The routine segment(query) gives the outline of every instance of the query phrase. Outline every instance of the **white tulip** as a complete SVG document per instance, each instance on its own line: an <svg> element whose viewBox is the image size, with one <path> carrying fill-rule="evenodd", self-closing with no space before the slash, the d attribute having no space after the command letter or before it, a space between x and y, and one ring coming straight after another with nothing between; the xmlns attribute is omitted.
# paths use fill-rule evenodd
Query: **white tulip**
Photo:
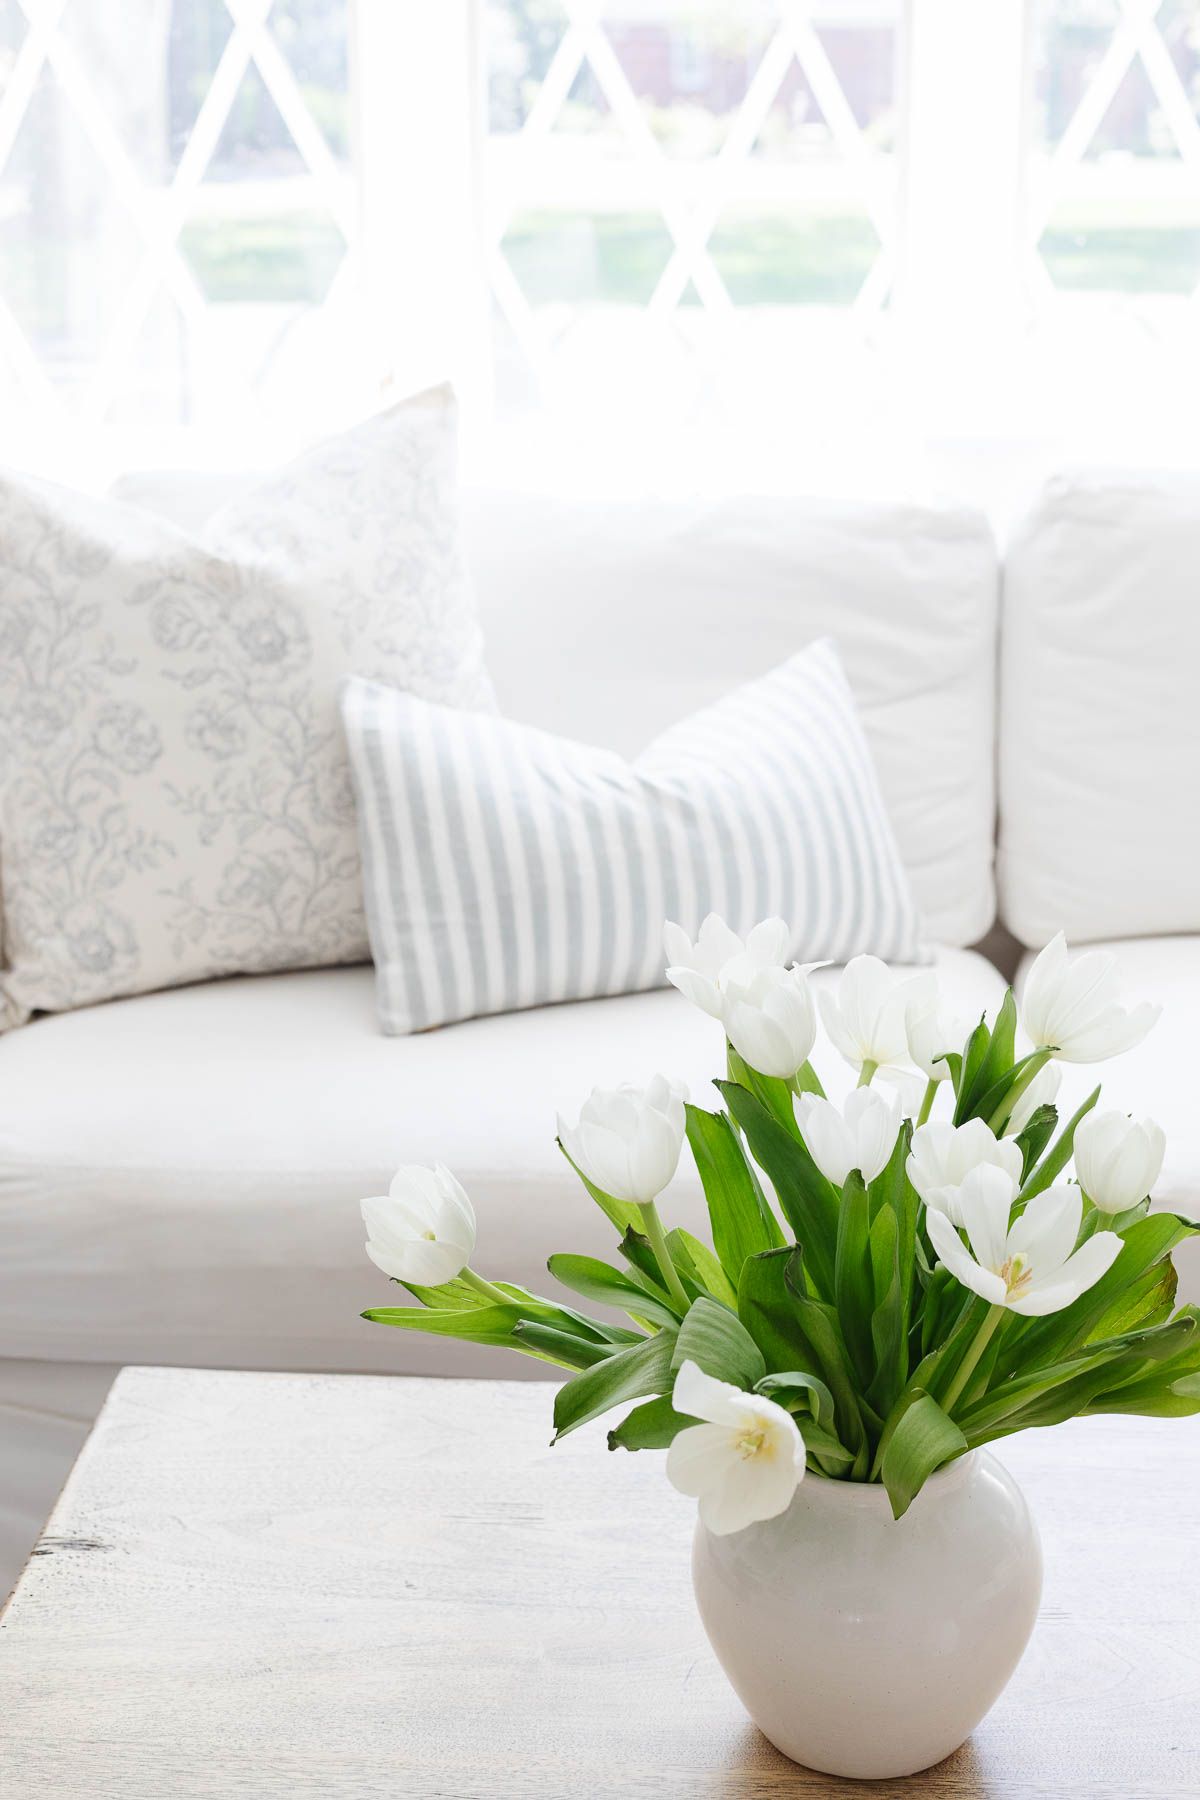
<svg viewBox="0 0 1200 1800"><path fill-rule="evenodd" d="M802 1137L818 1169L836 1186L841 1188L851 1171L857 1169L866 1183L875 1179L885 1168L893 1152L902 1121L898 1096L887 1097L870 1087L852 1090L841 1110L823 1098L807 1093L799 1096L798 1119Z"/></svg>
<svg viewBox="0 0 1200 1800"><path fill-rule="evenodd" d="M747 1393L704 1373L694 1361L685 1360L676 1375L672 1403L676 1411L706 1422L681 1429L668 1449L666 1475L679 1492L699 1500L700 1520L713 1535L729 1535L751 1524L778 1516L787 1509L805 1472L805 1446L792 1416L771 1399Z"/></svg>
<svg viewBox="0 0 1200 1800"><path fill-rule="evenodd" d="M835 993L821 991L820 1006L825 1027L834 1046L850 1065L861 1070L866 1065L877 1067L898 1062L907 1052L906 1007L912 997L912 980L897 978L887 966L875 956L859 955L845 966Z"/></svg>
<svg viewBox="0 0 1200 1800"><path fill-rule="evenodd" d="M923 1072L929 1082L940 1082L949 1078L951 1071L945 1059L946 1052L961 1053L972 1028L966 1019L950 1012L943 1006L934 978L918 978L905 1010L905 1020L908 1054L915 1066Z"/></svg>
<svg viewBox="0 0 1200 1800"><path fill-rule="evenodd" d="M470 1199L450 1171L440 1164L432 1169L412 1165L398 1169L387 1194L362 1200L361 1211L368 1232L367 1255L387 1276L421 1286L439 1286L457 1278L469 1261L475 1247L476 1221Z"/></svg>
<svg viewBox="0 0 1200 1800"><path fill-rule="evenodd" d="M571 1129L559 1115L559 1139L574 1165L596 1188L615 1199L648 1207L669 1183L676 1172L686 1125L684 1102L688 1094L684 1085L657 1074L644 1089L628 1084L609 1090L595 1088L581 1110L578 1125Z"/></svg>
<svg viewBox="0 0 1200 1800"><path fill-rule="evenodd" d="M784 920L775 917L756 924L744 940L732 930L718 914L711 913L704 919L694 944L680 925L669 921L665 924L663 938L667 961L666 978L699 1008L718 1020L723 1016L723 996L729 982L748 983L760 970L782 966L787 958L791 934Z"/></svg>
<svg viewBox="0 0 1200 1800"><path fill-rule="evenodd" d="M1150 1118L1139 1123L1118 1111L1090 1112L1075 1130L1073 1143L1075 1167L1082 1190L1101 1212L1112 1215L1129 1210L1149 1195L1161 1170L1165 1149L1165 1133Z"/></svg>
<svg viewBox="0 0 1200 1800"><path fill-rule="evenodd" d="M1022 1176L1023 1157L1019 1147L1009 1139L998 1140L985 1121L976 1117L959 1126L941 1120L924 1124L915 1130L906 1167L909 1180L929 1211L945 1214L956 1227L963 1224L959 1193L968 1175L978 1167L989 1165L1002 1170L1015 1188Z"/></svg>
<svg viewBox="0 0 1200 1800"><path fill-rule="evenodd" d="M1109 953L1090 951L1070 961L1064 935L1060 932L1036 957L1024 985L1020 1003L1022 1025L1036 1048L1050 1050L1060 1061L1090 1064L1120 1054L1141 1042L1160 1015L1161 1007L1145 1002L1128 1009L1117 1003L1119 980L1117 959Z"/></svg>
<svg viewBox="0 0 1200 1800"><path fill-rule="evenodd" d="M1122 1239L1113 1232L1098 1232L1075 1249L1082 1216L1082 1195L1075 1185L1057 1185L1034 1196L1010 1228L1011 1209L1016 1195L1016 1184L1004 1170L985 1163L970 1172L959 1190L960 1211L970 1246L968 1250L948 1216L927 1209L926 1220L930 1238L943 1264L960 1283L991 1303L1025 1316L1043 1316L1067 1307L1102 1277L1122 1249Z"/></svg>
<svg viewBox="0 0 1200 1800"><path fill-rule="evenodd" d="M1061 1085L1062 1073L1057 1063L1051 1061L1042 1068L1020 1095L1004 1127L1005 1136L1015 1137L1022 1131L1040 1106L1054 1103Z"/></svg>
<svg viewBox="0 0 1200 1800"><path fill-rule="evenodd" d="M730 978L724 995L723 1020L728 1039L744 1061L761 1074L790 1080L807 1060L815 1043L817 1023L809 982L801 970L769 967L758 970L745 984Z"/></svg>

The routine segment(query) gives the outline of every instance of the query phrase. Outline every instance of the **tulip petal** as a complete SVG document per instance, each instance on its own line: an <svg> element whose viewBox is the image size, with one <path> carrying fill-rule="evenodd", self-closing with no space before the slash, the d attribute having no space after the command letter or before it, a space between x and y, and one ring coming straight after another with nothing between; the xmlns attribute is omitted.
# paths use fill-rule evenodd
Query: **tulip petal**
<svg viewBox="0 0 1200 1800"><path fill-rule="evenodd" d="M1161 1006L1144 1002L1127 1011L1119 1006L1110 1007L1085 1029L1074 1033L1067 1048L1060 1052L1061 1060L1079 1064L1085 1064L1109 1059L1135 1047L1144 1039L1161 1014Z"/></svg>
<svg viewBox="0 0 1200 1800"><path fill-rule="evenodd" d="M926 1211L926 1223L930 1238L942 1263L961 1284L994 1304L1004 1300L1006 1291L1004 1282L999 1275L982 1268L967 1251L949 1219L939 1212Z"/></svg>
<svg viewBox="0 0 1200 1800"><path fill-rule="evenodd" d="M702 922L697 939L697 948L703 951L706 966L717 969L743 952L744 947L742 939L732 930L721 916L711 911Z"/></svg>
<svg viewBox="0 0 1200 1800"><path fill-rule="evenodd" d="M730 1426L738 1424L744 1416L744 1406L747 1396L735 1386L707 1374L691 1359L685 1359L676 1374L671 1403L677 1412L712 1423Z"/></svg>
<svg viewBox="0 0 1200 1800"><path fill-rule="evenodd" d="M1029 1036L1035 1044L1044 1044L1046 1040L1043 1030L1052 998L1057 989L1069 960L1064 932L1059 931L1036 957L1023 984L1020 1006L1022 1018Z"/></svg>
<svg viewBox="0 0 1200 1800"><path fill-rule="evenodd" d="M1075 957L1064 969L1052 1009L1052 1024L1060 1040L1067 1041L1079 1029L1114 1004L1119 988L1117 959L1110 953L1091 951Z"/></svg>
<svg viewBox="0 0 1200 1800"><path fill-rule="evenodd" d="M694 1005L709 1016L717 1019L721 1019L722 1007L721 995L715 980L703 973L682 963L666 967L666 979Z"/></svg>
<svg viewBox="0 0 1200 1800"><path fill-rule="evenodd" d="M666 1463L667 1478L678 1491L692 1498L698 1498L714 1486L740 1458L730 1427L725 1424L707 1422L685 1428L676 1434L669 1448Z"/></svg>
<svg viewBox="0 0 1200 1800"><path fill-rule="evenodd" d="M1011 1310L1026 1316L1041 1316L1062 1310L1095 1284L1110 1268L1123 1247L1123 1241L1117 1233L1099 1232L1083 1244L1043 1282L1035 1275L1026 1292L1009 1302Z"/></svg>
<svg viewBox="0 0 1200 1800"><path fill-rule="evenodd" d="M771 917L756 924L748 934L745 945L745 954L758 966L782 965L786 960L792 935L787 923L780 917Z"/></svg>
<svg viewBox="0 0 1200 1800"><path fill-rule="evenodd" d="M1065 1265L1076 1243L1082 1218L1082 1197L1079 1187L1069 1184L1057 1184L1034 1196L1007 1235L1007 1254L1012 1255L1023 1254L1028 1257L1034 1273L1034 1282L1050 1278Z"/></svg>
<svg viewBox="0 0 1200 1800"><path fill-rule="evenodd" d="M700 1496L700 1520L713 1535L728 1535L785 1512L794 1495L804 1466L788 1459L757 1456L738 1460L726 1468L719 1482Z"/></svg>
<svg viewBox="0 0 1200 1800"><path fill-rule="evenodd" d="M996 1273L1005 1261L1011 1209L1015 1196L1015 1184L1006 1171L988 1162L971 1169L958 1189L958 1206L974 1255L985 1269Z"/></svg>

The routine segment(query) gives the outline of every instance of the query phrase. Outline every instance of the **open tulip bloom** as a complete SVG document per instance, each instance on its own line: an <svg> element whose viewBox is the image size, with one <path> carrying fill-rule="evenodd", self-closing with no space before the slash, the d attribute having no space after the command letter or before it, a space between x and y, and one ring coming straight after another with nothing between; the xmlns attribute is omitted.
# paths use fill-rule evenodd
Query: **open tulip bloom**
<svg viewBox="0 0 1200 1800"><path fill-rule="evenodd" d="M882 1483L899 1518L934 1471L991 1439L1081 1414L1128 1411L1172 1418L1200 1411L1200 1308L1176 1306L1172 1250L1200 1226L1149 1205L1165 1144L1157 1125L1096 1109L1098 1086L1071 1118L1059 1119L1054 1060L1093 1062L1131 1048L1155 1021L1154 1007L1119 1005L1114 961L1094 951L1073 961L1059 938L1034 963L1019 1012L1013 995L951 1044L952 1021L929 974L901 979L874 957L857 957L814 999L805 970L785 965L791 933L770 920L741 937L710 915L694 941L677 925L666 931L671 980L725 1031L727 1068L712 1106L689 1104L681 1085L658 1075L646 1086L593 1091L574 1124L559 1120L563 1154L617 1234L616 1260L557 1253L547 1263L554 1280L602 1316L478 1275L469 1265L477 1234L469 1199L447 1170L401 1170L389 1194L363 1203L372 1260L408 1291L409 1304L369 1309L367 1319L524 1352L570 1372L554 1398L556 1437L630 1404L608 1437L612 1449L668 1449L667 1474L715 1534L731 1533L785 1511L801 1478ZM710 1230L707 1242L661 1217L686 1137L705 1195ZM819 1019L859 1083L844 1105L831 1104L811 1063ZM921 1100L914 1119L873 1081L907 1067ZM1018 1022L1032 1049L1017 1051Z"/></svg>

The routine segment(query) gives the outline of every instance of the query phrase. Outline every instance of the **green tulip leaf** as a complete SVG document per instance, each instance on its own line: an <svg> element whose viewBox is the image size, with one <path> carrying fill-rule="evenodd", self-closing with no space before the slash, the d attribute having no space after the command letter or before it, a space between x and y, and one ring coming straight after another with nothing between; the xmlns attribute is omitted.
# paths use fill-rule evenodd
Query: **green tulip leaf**
<svg viewBox="0 0 1200 1800"><path fill-rule="evenodd" d="M692 1361L706 1374L749 1392L767 1372L762 1350L734 1312L708 1297L701 1297L690 1309L679 1328L675 1341L672 1363L676 1371L687 1361Z"/></svg>
<svg viewBox="0 0 1200 1800"><path fill-rule="evenodd" d="M953 1073L957 1066L955 1124L962 1123L968 1115L966 1108L980 1068L987 1054L991 1039L991 1035L985 1019L981 1020L968 1039L961 1058L947 1059Z"/></svg>
<svg viewBox="0 0 1200 1800"><path fill-rule="evenodd" d="M753 1157L770 1180L784 1216L798 1243L804 1246L805 1264L822 1295L832 1297L834 1290L834 1267L838 1214L837 1192L819 1170L803 1143L777 1122L747 1090L732 1083L717 1083L733 1117L744 1134Z"/></svg>
<svg viewBox="0 0 1200 1800"><path fill-rule="evenodd" d="M801 1371L786 1371L766 1375L758 1382L756 1391L792 1410L797 1396L803 1396L817 1425L826 1433L832 1435L836 1429L833 1396L826 1384L811 1374Z"/></svg>
<svg viewBox="0 0 1200 1800"><path fill-rule="evenodd" d="M835 1301L842 1334L860 1386L865 1387L871 1380L873 1361L871 1322L875 1306L873 1273L869 1237L869 1197L860 1174L854 1170L844 1184L839 1212L835 1254Z"/></svg>
<svg viewBox="0 0 1200 1800"><path fill-rule="evenodd" d="M1022 1205L1053 1184L1072 1157L1074 1133L1082 1119L1097 1105L1101 1091L1098 1085L1074 1113L1057 1140L1032 1173L1025 1176L1018 1198Z"/></svg>
<svg viewBox="0 0 1200 1800"><path fill-rule="evenodd" d="M680 1430L699 1421L675 1411L669 1397L664 1396L646 1401L634 1408L618 1427L609 1432L607 1439L609 1450L624 1449L630 1451L667 1448Z"/></svg>
<svg viewBox="0 0 1200 1800"><path fill-rule="evenodd" d="M836 1437L821 1429L811 1418L801 1417L796 1420L797 1427L804 1442L806 1455L834 1469L842 1469L854 1463L854 1456L840 1442Z"/></svg>
<svg viewBox="0 0 1200 1800"><path fill-rule="evenodd" d="M973 1035L967 1053L965 1065L967 1080L955 1111L955 1123L959 1125L975 1115L989 1118L1010 1087L1021 1065L1014 1065L1014 1050L1017 1015L1015 998L1010 987L1006 992L994 1026L989 1032L985 1021ZM985 1034L981 1055L976 1042L981 1031Z"/></svg>
<svg viewBox="0 0 1200 1800"><path fill-rule="evenodd" d="M649 1396L668 1394L673 1386L674 1374L672 1359L676 1332L665 1328L653 1337L619 1351L593 1367L586 1369L558 1389L554 1404L555 1441L614 1407Z"/></svg>
<svg viewBox="0 0 1200 1800"><path fill-rule="evenodd" d="M746 1090L780 1126L792 1136L798 1136L793 1093L789 1083L782 1078L767 1076L755 1070L741 1058L731 1044L727 1044L727 1062L728 1080ZM717 1081L713 1084L721 1091L725 1083Z"/></svg>
<svg viewBox="0 0 1200 1800"><path fill-rule="evenodd" d="M911 1394L891 1433L882 1461L881 1472L895 1519L902 1517L928 1478L936 1471L969 1447L964 1433L929 1394L917 1390Z"/></svg>
<svg viewBox="0 0 1200 1800"><path fill-rule="evenodd" d="M561 1284L582 1297L595 1303L611 1306L661 1325L673 1326L678 1323L680 1312L661 1292L652 1290L649 1283L624 1274L600 1260L581 1255L555 1254L548 1259L547 1270Z"/></svg>
<svg viewBox="0 0 1200 1800"><path fill-rule="evenodd" d="M738 1136L728 1118L690 1105L686 1106L687 1134L704 1190L715 1252L734 1285L746 1258L784 1243L781 1230L748 1164Z"/></svg>
<svg viewBox="0 0 1200 1800"><path fill-rule="evenodd" d="M736 1290L714 1252L706 1245L683 1228L675 1227L667 1235L667 1244L674 1263L686 1285L690 1280L700 1290L736 1310Z"/></svg>
<svg viewBox="0 0 1200 1800"><path fill-rule="evenodd" d="M1044 1103L1037 1107L1024 1127L1014 1140L1022 1155L1022 1183L1026 1182L1053 1135L1058 1119L1057 1109L1052 1104Z"/></svg>

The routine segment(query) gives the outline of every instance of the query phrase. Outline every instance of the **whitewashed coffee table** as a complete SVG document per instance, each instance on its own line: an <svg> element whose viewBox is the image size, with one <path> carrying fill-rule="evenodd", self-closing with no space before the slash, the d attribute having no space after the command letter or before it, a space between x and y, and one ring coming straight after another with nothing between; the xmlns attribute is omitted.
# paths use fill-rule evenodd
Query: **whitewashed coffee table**
<svg viewBox="0 0 1200 1800"><path fill-rule="evenodd" d="M858 1785L800 1771L776 1753L746 1720L708 1650L693 1610L687 1565L693 1508L667 1486L660 1455L608 1454L598 1425L551 1449L547 1385L131 1369L122 1373L0 1627L0 1795L6 1800L342 1799L519 1800L629 1796L760 1800L797 1793L1144 1800L1200 1794L1200 1437L1195 1422L1086 1421L1004 1446L1041 1522L1048 1566L1043 1617L1021 1671L970 1745L933 1771L905 1782Z"/></svg>

